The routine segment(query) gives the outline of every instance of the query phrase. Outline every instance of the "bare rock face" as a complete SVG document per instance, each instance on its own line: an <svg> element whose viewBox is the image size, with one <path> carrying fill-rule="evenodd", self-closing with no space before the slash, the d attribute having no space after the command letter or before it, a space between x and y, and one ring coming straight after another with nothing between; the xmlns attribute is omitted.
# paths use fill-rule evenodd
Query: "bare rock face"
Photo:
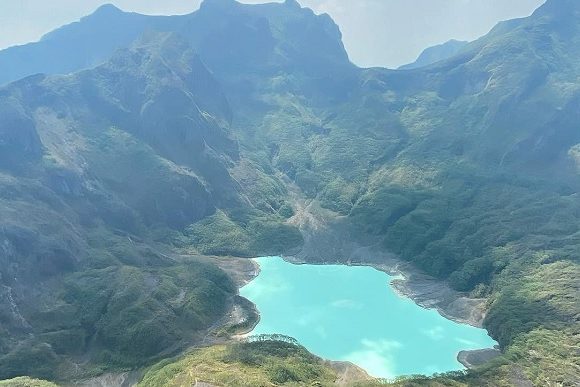
<svg viewBox="0 0 580 387"><path fill-rule="evenodd" d="M112 373L108 373L97 377L85 380L74 384L74 387L133 387L137 385L139 381L142 376L142 373L138 371L134 371L132 372Z"/></svg>
<svg viewBox="0 0 580 387"><path fill-rule="evenodd" d="M0 133L0 167L11 168L17 168L18 163L33 161L38 160L42 154L42 145L35 126L33 119L27 115L24 109L17 100L7 97L2 98L2 94L0 93Z"/></svg>

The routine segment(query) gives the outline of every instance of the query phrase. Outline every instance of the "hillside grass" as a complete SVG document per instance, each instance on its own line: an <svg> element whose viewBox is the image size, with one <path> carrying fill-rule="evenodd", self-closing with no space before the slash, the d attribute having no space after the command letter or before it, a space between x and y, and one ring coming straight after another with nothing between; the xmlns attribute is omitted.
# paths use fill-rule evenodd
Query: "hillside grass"
<svg viewBox="0 0 580 387"><path fill-rule="evenodd" d="M140 383L138 387L165 387L189 385L193 385L198 381L223 386L239 387L280 386L300 386L309 385L328 386L333 385L337 375L318 358L308 352L302 347L289 343L274 341L232 344L227 346L217 346L196 350L183 357L175 362L167 361L162 362L150 368Z"/></svg>

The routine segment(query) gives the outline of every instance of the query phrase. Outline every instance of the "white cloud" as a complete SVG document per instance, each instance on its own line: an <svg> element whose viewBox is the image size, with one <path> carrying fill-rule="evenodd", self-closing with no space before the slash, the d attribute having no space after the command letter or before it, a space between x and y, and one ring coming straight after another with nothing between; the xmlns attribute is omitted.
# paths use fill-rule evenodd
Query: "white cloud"
<svg viewBox="0 0 580 387"><path fill-rule="evenodd" d="M362 309L362 305L350 299L341 299L333 302L331 304L332 307L342 309Z"/></svg>
<svg viewBox="0 0 580 387"><path fill-rule="evenodd" d="M241 289L241 294L245 297L254 301L255 302L259 302L265 298L277 297L277 294L284 293L288 293L292 291L292 286L286 281L273 277L271 279L251 282Z"/></svg>
<svg viewBox="0 0 580 387"><path fill-rule="evenodd" d="M467 347L464 349L476 349L478 348L478 344L475 342L461 338L455 338L455 342L456 341Z"/></svg>
<svg viewBox="0 0 580 387"><path fill-rule="evenodd" d="M443 339L444 337L444 331L443 327L439 326L426 330L422 330L421 332L432 340L438 341Z"/></svg>
<svg viewBox="0 0 580 387"><path fill-rule="evenodd" d="M365 369L371 375L376 377L391 378L397 375L396 368L396 358L395 353L404 346L400 342L393 340L380 340L376 341L365 339L361 341L361 348L345 356L343 360L351 362Z"/></svg>

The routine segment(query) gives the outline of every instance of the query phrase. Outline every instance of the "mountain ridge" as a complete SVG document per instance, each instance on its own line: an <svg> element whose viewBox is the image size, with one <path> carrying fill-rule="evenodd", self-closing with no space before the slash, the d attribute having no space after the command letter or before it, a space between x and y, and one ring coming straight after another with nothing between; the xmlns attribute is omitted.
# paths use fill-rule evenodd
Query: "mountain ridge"
<svg viewBox="0 0 580 387"><path fill-rule="evenodd" d="M398 70L408 70L427 66L454 56L465 46L470 42L466 41L460 41L452 39L444 43L424 49L414 62L399 67Z"/></svg>

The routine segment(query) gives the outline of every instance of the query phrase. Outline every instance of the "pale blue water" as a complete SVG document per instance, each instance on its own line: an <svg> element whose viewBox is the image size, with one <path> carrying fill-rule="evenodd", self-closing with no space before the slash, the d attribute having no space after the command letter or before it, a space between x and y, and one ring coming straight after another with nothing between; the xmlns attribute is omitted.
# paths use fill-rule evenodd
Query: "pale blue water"
<svg viewBox="0 0 580 387"><path fill-rule="evenodd" d="M252 334L266 334L277 333L294 337L311 352L326 359L351 361L364 369L373 376L389 378L413 374L429 374L464 369L455 358L460 350L488 348L497 344L484 330L456 323L440 316L436 311L423 309L408 299L398 296L389 285L391 277L370 267L295 265L285 262L280 256L256 259L262 269L260 275L253 281L241 289L241 294L256 304L262 318Z"/></svg>

